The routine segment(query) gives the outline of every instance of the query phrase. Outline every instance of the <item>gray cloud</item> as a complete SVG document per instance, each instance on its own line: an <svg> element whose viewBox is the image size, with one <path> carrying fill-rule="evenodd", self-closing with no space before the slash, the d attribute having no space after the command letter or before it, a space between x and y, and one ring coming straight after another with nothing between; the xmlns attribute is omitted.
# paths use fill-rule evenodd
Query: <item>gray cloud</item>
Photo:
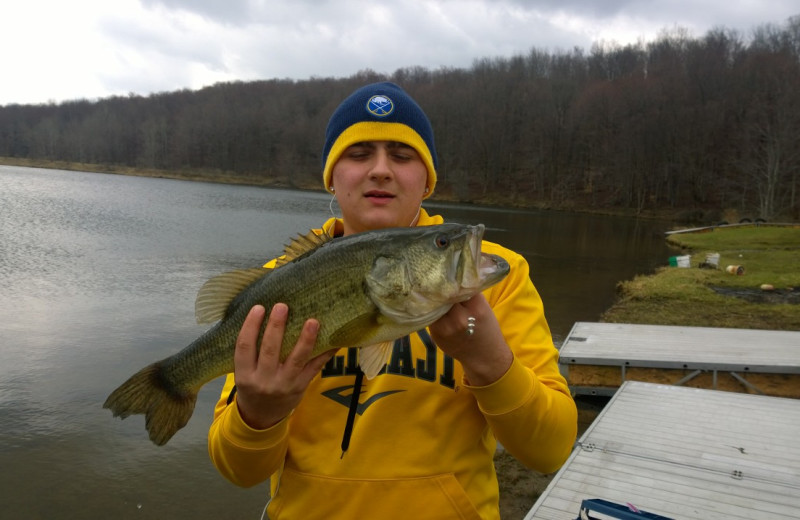
<svg viewBox="0 0 800 520"><path fill-rule="evenodd" d="M185 11L193 13L221 23L232 23L237 25L247 21L250 13L251 2L247 0L227 0L222 2L217 0L141 0L142 5L149 8L156 8L161 7L171 10Z"/></svg>
<svg viewBox="0 0 800 520"><path fill-rule="evenodd" d="M98 97L133 92L141 94L185 88L196 88L222 81L278 78L343 77L364 69L390 73L401 67L469 67L475 59L528 53L533 47L550 51L578 47L588 50L596 40L624 43L655 39L661 29L686 28L696 38L712 28L722 26L748 34L753 27L769 22L783 23L789 16L800 13L793 0L732 1L728 0L608 0L398 0L382 3L364 0L127 0L112 3L81 0L66 5L56 0L27 0L3 15L11 21L0 37L0 47L16 50L8 55L7 70L27 71L5 77L0 93L0 104ZM37 14L44 11L51 12L56 19L43 19Z"/></svg>

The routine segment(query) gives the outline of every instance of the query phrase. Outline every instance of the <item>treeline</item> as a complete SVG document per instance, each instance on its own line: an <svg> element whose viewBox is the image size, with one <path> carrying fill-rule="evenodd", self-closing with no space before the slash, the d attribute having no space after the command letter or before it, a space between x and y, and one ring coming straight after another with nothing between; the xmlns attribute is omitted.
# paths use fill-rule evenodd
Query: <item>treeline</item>
<svg viewBox="0 0 800 520"><path fill-rule="evenodd" d="M476 60L470 69L403 68L388 76L368 71L343 79L323 78L224 83L205 89L44 105L0 106L0 156L225 175L301 188L320 187L320 155L328 117L346 94L369 81L392 80L405 87L425 109L433 123L440 160L438 196L455 200L551 207L617 208L636 212L673 210L695 215L699 219L717 219L728 209L767 219L800 215L800 15L783 24L759 26L747 40L738 32L719 27L696 39L680 28L664 31L654 42L623 46L597 42L588 53L581 49L550 52L533 48L527 55Z"/></svg>

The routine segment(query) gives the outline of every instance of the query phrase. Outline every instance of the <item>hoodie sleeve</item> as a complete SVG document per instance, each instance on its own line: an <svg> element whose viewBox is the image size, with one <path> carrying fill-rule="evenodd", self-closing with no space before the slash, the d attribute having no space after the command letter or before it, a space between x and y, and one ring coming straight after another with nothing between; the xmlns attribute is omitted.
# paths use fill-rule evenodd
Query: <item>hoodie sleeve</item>
<svg viewBox="0 0 800 520"><path fill-rule="evenodd" d="M528 262L517 253L486 242L483 250L503 256L511 266L509 274L504 281L491 289L487 296L515 358L508 372L497 381L485 387L468 387L476 397L479 406L495 436L505 449L529 468L545 473L554 472L565 462L571 451L577 435L577 409L566 382L558 369L558 352L553 343L549 327L546 321L542 301L530 278Z"/></svg>
<svg viewBox="0 0 800 520"><path fill-rule="evenodd" d="M235 398L228 404L229 397L234 386L234 374L228 374L219 401L215 407L214 418L208 434L208 448L210 457L217 470L232 483L242 487L251 487L266 480L282 466L288 443L288 417L267 430L255 430L249 427L240 416Z"/></svg>

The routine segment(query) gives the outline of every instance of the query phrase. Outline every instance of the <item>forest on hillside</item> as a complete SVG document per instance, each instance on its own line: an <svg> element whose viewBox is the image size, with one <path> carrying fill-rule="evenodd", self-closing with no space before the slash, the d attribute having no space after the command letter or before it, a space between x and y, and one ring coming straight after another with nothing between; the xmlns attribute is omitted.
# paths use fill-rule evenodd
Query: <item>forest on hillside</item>
<svg viewBox="0 0 800 520"><path fill-rule="evenodd" d="M242 181L302 188L321 188L321 151L328 118L339 102L357 87L376 80L393 80L414 96L432 120L439 157L439 181L434 198L532 207L610 209L633 213L670 212L697 221L719 219L728 210L766 219L800 217L800 15L781 23L756 27L748 37L720 26L697 38L681 28L666 29L652 42L627 45L599 42L587 51L580 48L552 51L537 49L515 56L476 59L470 69L411 67L387 75L365 70L351 77L221 83L202 89L45 104L0 106L0 157L73 162L233 177Z"/></svg>

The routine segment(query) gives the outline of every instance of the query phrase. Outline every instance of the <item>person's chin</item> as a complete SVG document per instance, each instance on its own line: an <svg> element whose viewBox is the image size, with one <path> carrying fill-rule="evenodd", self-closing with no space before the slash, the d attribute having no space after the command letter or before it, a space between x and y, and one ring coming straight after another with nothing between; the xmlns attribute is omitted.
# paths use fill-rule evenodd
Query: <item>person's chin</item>
<svg viewBox="0 0 800 520"><path fill-rule="evenodd" d="M366 211L359 216L359 220L362 222L362 226L366 229L379 229L391 227L399 227L406 226L410 223L400 223L401 219L399 215L393 211L382 211L381 208L374 209Z"/></svg>

